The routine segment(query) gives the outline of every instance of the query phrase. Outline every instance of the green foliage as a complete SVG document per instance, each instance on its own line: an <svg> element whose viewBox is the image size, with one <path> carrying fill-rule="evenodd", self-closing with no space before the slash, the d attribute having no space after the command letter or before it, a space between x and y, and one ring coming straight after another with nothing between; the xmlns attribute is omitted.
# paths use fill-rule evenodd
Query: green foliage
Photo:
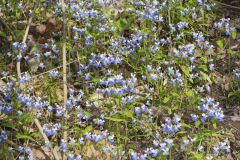
<svg viewBox="0 0 240 160"><path fill-rule="evenodd" d="M229 28L229 35L227 30L232 24L226 19L220 19L215 13L211 2L203 2L202 6L197 0L181 1L149 1L143 1L143 7L139 1L124 1L122 5L117 4L108 6L102 5L99 0L77 2L73 1L66 5L67 9L65 15L66 21L64 23L60 3L42 1L19 1L9 0L8 2L12 8L8 11L5 3L1 8L5 18L4 24L9 27L0 32L0 45L5 45L0 56L0 71L7 70L12 76L2 79L9 85L6 91L0 92L0 129L6 131L11 143L4 141L3 148L0 140L0 160L7 156L9 147L14 147L13 154L7 159L17 159L20 155L26 158L26 154L18 153L19 146L26 148L34 146L43 147L47 137L52 148L59 148L58 155L73 156L81 155L85 159L133 159L147 153L146 160L158 159L165 160L181 159L202 160L213 154L213 149L224 143L225 147L230 146L229 135L223 134L227 129L222 127L220 122L224 119L221 107L216 101L221 100L211 88L217 88L219 84L214 76L228 70L230 78L234 79L229 92L223 94L228 96L225 102L240 104L239 80L231 75L231 56L239 57L238 52L231 49L231 44L239 38L236 30ZM66 41L67 59L67 78L68 100L64 105L63 90L62 53L63 41ZM25 33L26 24L19 27L17 23L28 20L31 15L27 12L31 9L34 13L33 22L30 27L26 50L21 42ZM19 87L20 82L15 72L17 60L21 52L21 60L22 80L27 80ZM14 110L10 113L2 116L2 108L6 105ZM229 150L223 149L213 158L216 159ZM41 123L42 130L33 122L36 117ZM31 69L30 59L37 66L36 70ZM64 24L67 31L65 40L62 34ZM67 142L63 141L64 132L68 133ZM14 49L13 42L18 42L19 46ZM222 27L217 28L215 23L221 23ZM31 74L31 81L27 76L24 72ZM34 11L35 2L40 2ZM45 27L37 29L40 24ZM238 151L232 152L239 156ZM51 75L55 70L57 75ZM235 76L240 73L236 70ZM6 133L0 133L2 137ZM7 55L8 51L12 56Z"/></svg>

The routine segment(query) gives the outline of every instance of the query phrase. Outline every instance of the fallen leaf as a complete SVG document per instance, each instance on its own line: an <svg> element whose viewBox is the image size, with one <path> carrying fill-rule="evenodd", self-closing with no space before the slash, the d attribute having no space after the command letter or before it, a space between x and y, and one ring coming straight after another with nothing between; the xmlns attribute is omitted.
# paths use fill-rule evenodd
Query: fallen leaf
<svg viewBox="0 0 240 160"><path fill-rule="evenodd" d="M36 32L42 35L46 32L46 26L42 24L37 26L36 27Z"/></svg>

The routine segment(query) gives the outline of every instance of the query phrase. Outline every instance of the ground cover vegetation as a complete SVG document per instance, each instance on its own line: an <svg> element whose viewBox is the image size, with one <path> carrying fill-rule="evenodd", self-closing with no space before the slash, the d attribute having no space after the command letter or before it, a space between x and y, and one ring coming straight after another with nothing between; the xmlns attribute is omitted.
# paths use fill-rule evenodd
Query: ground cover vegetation
<svg viewBox="0 0 240 160"><path fill-rule="evenodd" d="M240 53L238 43L239 33L236 23L228 17L220 17L216 10L222 9L217 1L205 0L93 0L0 0L0 7L0 69L1 73L0 90L0 158L10 160L14 159L23 160L27 159L86 160L96 159L101 160L123 159L130 160L176 160L188 159L194 160L240 159L240 133L233 129L238 123L229 128L229 124L235 124L228 121L225 111L227 105L234 106L237 110L240 103Z"/></svg>

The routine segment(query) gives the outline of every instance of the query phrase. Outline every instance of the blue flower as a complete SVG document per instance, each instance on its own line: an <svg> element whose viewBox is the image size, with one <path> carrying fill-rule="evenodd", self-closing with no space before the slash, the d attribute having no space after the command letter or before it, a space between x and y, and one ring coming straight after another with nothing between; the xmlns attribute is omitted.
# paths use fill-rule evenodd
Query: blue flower
<svg viewBox="0 0 240 160"><path fill-rule="evenodd" d="M69 154L67 160L75 160L75 158L73 154Z"/></svg>
<svg viewBox="0 0 240 160"><path fill-rule="evenodd" d="M114 142L114 135L112 135L108 137L108 143L109 141L112 145Z"/></svg>
<svg viewBox="0 0 240 160"><path fill-rule="evenodd" d="M191 116L192 121L195 121L193 122L197 121L198 117L197 115L193 114L189 115Z"/></svg>
<svg viewBox="0 0 240 160"><path fill-rule="evenodd" d="M60 130L61 126L61 124L57 124L59 123L53 125L51 124L44 124L43 127L43 132L48 136L52 136L56 135L59 130Z"/></svg>
<svg viewBox="0 0 240 160"><path fill-rule="evenodd" d="M187 29L188 27L188 23L186 22L180 22L178 23L177 24L178 30Z"/></svg>
<svg viewBox="0 0 240 160"><path fill-rule="evenodd" d="M67 145L64 139L62 139L60 145L60 151L64 152L63 153L67 152Z"/></svg>
<svg viewBox="0 0 240 160"><path fill-rule="evenodd" d="M18 147L18 152L21 153L25 152L24 151L24 148L21 146Z"/></svg>
<svg viewBox="0 0 240 160"><path fill-rule="evenodd" d="M45 142L44 147L45 149L50 150L50 144L47 142Z"/></svg>
<svg viewBox="0 0 240 160"><path fill-rule="evenodd" d="M235 69L234 68L233 73L238 81L239 79L240 81L240 70L239 69Z"/></svg>
<svg viewBox="0 0 240 160"><path fill-rule="evenodd" d="M3 144L8 138L8 136L6 131L2 131L0 135L0 144ZM1 113L1 112L0 111L0 113Z"/></svg>
<svg viewBox="0 0 240 160"><path fill-rule="evenodd" d="M211 71L215 70L214 64L210 64L209 67L210 72Z"/></svg>
<svg viewBox="0 0 240 160"><path fill-rule="evenodd" d="M91 80L91 76L90 73L87 73L85 77L86 82L87 81Z"/></svg>
<svg viewBox="0 0 240 160"><path fill-rule="evenodd" d="M78 155L75 160L82 160L82 156L80 155Z"/></svg>
<svg viewBox="0 0 240 160"><path fill-rule="evenodd" d="M218 156L219 154L219 148L218 147L214 147L213 150L213 154L214 156Z"/></svg>
<svg viewBox="0 0 240 160"><path fill-rule="evenodd" d="M22 46L20 46L19 42L15 42L12 44L12 48L15 50L17 50Z"/></svg>
<svg viewBox="0 0 240 160"><path fill-rule="evenodd" d="M179 119L178 115L175 114L173 120L169 119L171 118L166 118L165 120L165 124L162 124L162 130L167 133L170 134L174 134L179 131L181 130L182 123L181 125L180 118ZM172 123L173 122L175 123Z"/></svg>
<svg viewBox="0 0 240 160"><path fill-rule="evenodd" d="M17 8L21 10L24 8L23 4L21 3L19 3Z"/></svg>
<svg viewBox="0 0 240 160"><path fill-rule="evenodd" d="M131 157L131 160L139 160L138 156L136 152L132 152L130 153Z"/></svg>
<svg viewBox="0 0 240 160"><path fill-rule="evenodd" d="M53 78L54 79L61 77L60 76L58 71L50 71L49 73L49 77Z"/></svg>
<svg viewBox="0 0 240 160"><path fill-rule="evenodd" d="M23 83L27 83L30 82L31 78L30 77L27 73L28 72L24 72L24 74L23 72L19 82L25 84Z"/></svg>
<svg viewBox="0 0 240 160"><path fill-rule="evenodd" d="M164 141L166 142L169 148L171 148L173 144L173 140L171 139L165 139Z"/></svg>
<svg viewBox="0 0 240 160"><path fill-rule="evenodd" d="M141 111L140 107L135 107L135 113L137 117L140 117L141 115Z"/></svg>
<svg viewBox="0 0 240 160"><path fill-rule="evenodd" d="M52 56L50 55L52 54L51 51L47 52L45 52L44 55L46 57Z"/></svg>
<svg viewBox="0 0 240 160"><path fill-rule="evenodd" d="M22 59L22 55L17 55L17 60L19 63Z"/></svg>

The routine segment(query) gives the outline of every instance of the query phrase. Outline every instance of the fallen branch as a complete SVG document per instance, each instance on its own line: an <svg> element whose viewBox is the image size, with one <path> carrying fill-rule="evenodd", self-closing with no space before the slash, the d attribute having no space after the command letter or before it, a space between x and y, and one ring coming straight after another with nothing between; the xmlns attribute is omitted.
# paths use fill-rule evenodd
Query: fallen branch
<svg viewBox="0 0 240 160"><path fill-rule="evenodd" d="M62 48L63 56L63 85L64 97L63 104L64 102L63 106L66 111L67 95L67 70L66 53L66 28L65 11L65 5L64 0L61 0L62 9L63 17L63 40L62 38L63 44ZM63 135L63 139L64 139L66 143L67 141L67 131L64 131ZM65 160L66 160L66 157L64 153L63 152L62 159ZM64 119L64 123L66 123L67 119ZM66 115L67 117L67 112Z"/></svg>
<svg viewBox="0 0 240 160"><path fill-rule="evenodd" d="M25 32L22 43L23 44L27 43L26 42L29 30L33 17L34 16L31 16L28 21L28 24L26 29ZM17 69L17 74L19 79L21 79L21 66L20 68L21 64L21 61L19 61L21 60L17 61L17 67L16 65ZM22 56L21 52L19 52L19 56ZM22 85L20 82L20 87L22 90Z"/></svg>
<svg viewBox="0 0 240 160"><path fill-rule="evenodd" d="M50 142L47 136L45 135L47 134L44 134L42 127L38 119L36 118L35 117L34 121L36 125L38 128L38 129L42 135L42 137L43 137L45 142L49 144L50 144ZM51 152L56 160L60 160L59 156L57 155L59 155L56 150L54 150L50 145L50 148Z"/></svg>
<svg viewBox="0 0 240 160"><path fill-rule="evenodd" d="M226 4L221 2L215 1L214 2L216 3L229 8L240 10L240 7L238 7Z"/></svg>
<svg viewBox="0 0 240 160"><path fill-rule="evenodd" d="M36 78L43 75L48 74L48 73L57 69L59 69L63 67L62 65L57 67L56 67L52 69L46 71L33 76L32 77L32 78ZM74 60L66 64L67 66L72 64L73 63L77 62L81 59L78 59ZM9 78L14 77L14 75L9 75L11 76L8 76L1 78L1 80Z"/></svg>
<svg viewBox="0 0 240 160"><path fill-rule="evenodd" d="M27 39L31 23L32 23L33 15L35 14L32 14L29 19L28 22L25 32L22 42L22 44L25 44ZM35 117L34 121L38 129L42 135L45 141L45 142L50 143L48 138L43 132L43 131L42 127L38 119L36 118ZM17 74L19 79L21 79L21 61L17 61ZM58 154L55 150L51 149L51 151L53 155L56 160L60 160L59 156L58 158ZM23 86L20 82L19 85L20 89L24 88L23 87ZM38 5L39 0L38 2L37 0L37 4L35 6L34 11L35 11ZM22 56L21 52L19 52L19 55Z"/></svg>

